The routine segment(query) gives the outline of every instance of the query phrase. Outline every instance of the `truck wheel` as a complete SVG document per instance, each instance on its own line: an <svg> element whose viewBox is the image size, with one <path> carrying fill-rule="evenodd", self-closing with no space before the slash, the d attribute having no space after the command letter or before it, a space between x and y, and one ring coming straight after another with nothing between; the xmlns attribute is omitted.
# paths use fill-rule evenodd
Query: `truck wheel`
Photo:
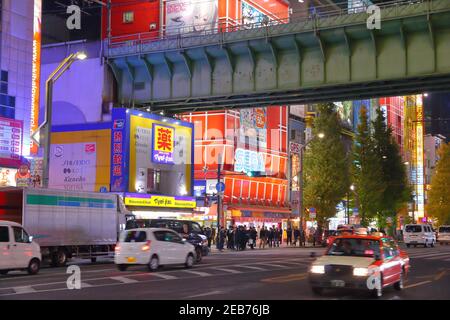
<svg viewBox="0 0 450 320"><path fill-rule="evenodd" d="M432 241L431 246L432 248L436 246L435 245L434 241Z"/></svg>
<svg viewBox="0 0 450 320"><path fill-rule="evenodd" d="M57 252L53 254L52 259L52 266L55 267L63 267L66 265L67 261L67 255L65 251L63 250L58 250Z"/></svg>
<svg viewBox="0 0 450 320"><path fill-rule="evenodd" d="M312 289L311 287L312 291L315 295L319 295L319 296L323 294L323 288L317 287L312 287Z"/></svg>
<svg viewBox="0 0 450 320"><path fill-rule="evenodd" d="M118 264L117 267L119 271L126 271L128 267L127 265L123 264Z"/></svg>
<svg viewBox="0 0 450 320"><path fill-rule="evenodd" d="M372 296L375 298L381 298L383 294L383 280L382 276L380 276L379 283L379 288L376 288L372 290Z"/></svg>
<svg viewBox="0 0 450 320"><path fill-rule="evenodd" d="M154 272L159 268L159 260L157 256L155 255L153 255L150 260L148 266L149 271Z"/></svg>
<svg viewBox="0 0 450 320"><path fill-rule="evenodd" d="M196 251L196 263L200 263L202 260L202 250L201 248L197 248Z"/></svg>
<svg viewBox="0 0 450 320"><path fill-rule="evenodd" d="M96 257L92 257L94 258L91 258L91 263L96 263L97 262L97 258Z"/></svg>
<svg viewBox="0 0 450 320"><path fill-rule="evenodd" d="M10 270L0 270L0 275L6 275L9 271Z"/></svg>
<svg viewBox="0 0 450 320"><path fill-rule="evenodd" d="M35 258L31 260L27 269L28 274L33 275L37 274L39 272L40 266L40 261L37 259Z"/></svg>
<svg viewBox="0 0 450 320"><path fill-rule="evenodd" d="M407 248L410 248L410 244L406 244Z"/></svg>

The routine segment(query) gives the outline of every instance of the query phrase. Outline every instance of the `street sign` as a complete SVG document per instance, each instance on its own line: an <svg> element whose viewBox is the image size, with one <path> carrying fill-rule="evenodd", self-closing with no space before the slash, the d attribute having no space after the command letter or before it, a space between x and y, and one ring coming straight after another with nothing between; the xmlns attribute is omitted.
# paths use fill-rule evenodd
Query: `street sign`
<svg viewBox="0 0 450 320"><path fill-rule="evenodd" d="M309 215L311 219L315 219L316 218L316 214L317 213L313 212L310 211Z"/></svg>
<svg viewBox="0 0 450 320"><path fill-rule="evenodd" d="M100 188L100 192L103 193L107 193L108 191L107 187L104 186Z"/></svg>
<svg viewBox="0 0 450 320"><path fill-rule="evenodd" d="M224 192L225 188L225 184L223 182L219 182L216 184L216 188L217 192Z"/></svg>
<svg viewBox="0 0 450 320"><path fill-rule="evenodd" d="M359 214L359 209L357 208L353 208L352 212L354 213L351 215L355 216L358 216Z"/></svg>
<svg viewBox="0 0 450 320"><path fill-rule="evenodd" d="M312 208L309 208L309 212L312 213L316 213L316 209L314 207L310 207Z"/></svg>

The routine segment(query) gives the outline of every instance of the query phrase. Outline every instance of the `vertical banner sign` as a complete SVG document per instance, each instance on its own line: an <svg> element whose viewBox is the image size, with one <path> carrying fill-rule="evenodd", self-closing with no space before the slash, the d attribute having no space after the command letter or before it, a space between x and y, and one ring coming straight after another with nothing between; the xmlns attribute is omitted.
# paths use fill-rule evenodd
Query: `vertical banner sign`
<svg viewBox="0 0 450 320"><path fill-rule="evenodd" d="M0 118L0 166L13 167L17 167L20 165L22 153L23 126L22 121L5 118Z"/></svg>
<svg viewBox="0 0 450 320"><path fill-rule="evenodd" d="M41 62L41 24L42 4L42 0L34 0L34 10L33 33L32 65L32 82L31 86L32 90L31 95L31 107L30 136L37 130L38 126L39 112L40 90L40 74L41 70L40 66ZM38 146L30 138L30 154L36 155L38 151Z"/></svg>
<svg viewBox="0 0 450 320"><path fill-rule="evenodd" d="M425 197L424 192L424 143L423 106L423 102L422 95L417 95L416 99L416 152L417 178L416 182L417 202L418 219L424 217L424 201Z"/></svg>
<svg viewBox="0 0 450 320"><path fill-rule="evenodd" d="M121 110L114 112L113 119L111 152L112 156L111 163L111 192L124 192L126 184L126 176L127 172L125 172L125 155L127 151L128 153L127 147L126 124L127 116L124 110Z"/></svg>

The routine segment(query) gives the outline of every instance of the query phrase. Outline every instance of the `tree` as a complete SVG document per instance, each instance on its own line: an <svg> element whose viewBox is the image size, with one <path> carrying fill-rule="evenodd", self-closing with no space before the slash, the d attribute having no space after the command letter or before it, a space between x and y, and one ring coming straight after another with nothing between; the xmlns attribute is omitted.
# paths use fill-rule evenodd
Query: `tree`
<svg viewBox="0 0 450 320"><path fill-rule="evenodd" d="M349 187L349 180L348 159L342 139L341 134L342 127L337 113L335 112L333 104L320 104L318 107L318 115L315 119L313 125L313 138L306 149L304 161L304 172L305 176L304 191L305 206L316 208L316 216L319 226L323 227L328 220L336 214L336 207L346 193ZM319 134L323 134L323 138L321 139Z"/></svg>
<svg viewBox="0 0 450 320"><path fill-rule="evenodd" d="M385 189L381 198L377 206L378 216L378 226L384 228L385 224L386 218L391 218L394 223L396 220L396 212L404 206L408 202L411 197L411 191L407 179L406 170L401 156L399 147L392 135L392 129L386 125L385 117L380 109L377 109L377 118L372 122L373 128L374 149L381 164L382 170L382 179Z"/></svg>
<svg viewBox="0 0 450 320"><path fill-rule="evenodd" d="M431 189L428 195L428 202L427 209L429 215L438 220L439 224L450 224L450 143L442 144L438 152L439 160L436 166L435 172L431 182Z"/></svg>
<svg viewBox="0 0 450 320"><path fill-rule="evenodd" d="M357 128L356 138L353 147L353 154L352 173L356 190L358 207L361 218L361 224L366 227L369 221L376 217L385 190L385 186L383 180L383 172L381 162L377 152L375 148L376 144L371 134L367 114L367 109L363 106L360 111L359 118L360 122Z"/></svg>

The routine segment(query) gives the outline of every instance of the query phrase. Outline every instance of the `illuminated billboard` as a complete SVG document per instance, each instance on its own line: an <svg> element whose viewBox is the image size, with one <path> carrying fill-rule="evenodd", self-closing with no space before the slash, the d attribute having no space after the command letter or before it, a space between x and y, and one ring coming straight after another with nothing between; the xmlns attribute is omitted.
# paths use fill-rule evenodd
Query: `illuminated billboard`
<svg viewBox="0 0 450 320"><path fill-rule="evenodd" d="M165 2L165 17L166 35L173 35L187 33L197 33L217 29L218 25L218 1L210 0L206 1L202 0L169 0Z"/></svg>
<svg viewBox="0 0 450 320"><path fill-rule="evenodd" d="M169 126L156 124L153 124L153 136L152 157L152 161L156 163L169 164L174 164L174 149L175 129Z"/></svg>
<svg viewBox="0 0 450 320"><path fill-rule="evenodd" d="M42 4L42 0L34 0L33 40L32 57L32 63L31 104L30 134L30 136L38 129L39 113L40 89L41 60L41 26ZM38 147L33 141L33 139L30 139L30 154L36 155L38 151Z"/></svg>
<svg viewBox="0 0 450 320"><path fill-rule="evenodd" d="M0 165L2 166L13 167L17 168L21 161L22 152L23 130L23 122L18 120L14 120L6 118L0 118Z"/></svg>

